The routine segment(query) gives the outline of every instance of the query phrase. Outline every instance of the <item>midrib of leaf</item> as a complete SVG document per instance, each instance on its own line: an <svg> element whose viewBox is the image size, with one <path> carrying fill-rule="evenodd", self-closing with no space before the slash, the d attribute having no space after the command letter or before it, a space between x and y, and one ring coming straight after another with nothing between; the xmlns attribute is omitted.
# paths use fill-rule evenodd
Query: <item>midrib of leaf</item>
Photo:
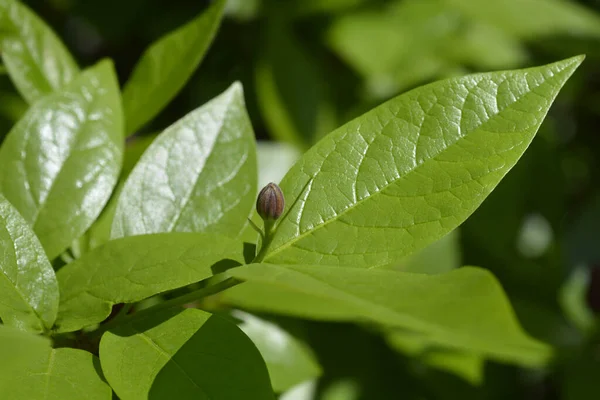
<svg viewBox="0 0 600 400"><path fill-rule="evenodd" d="M207 395L207 394L186 372L171 356L171 355L162 348L143 332L140 331L132 325L129 326L147 343L156 350L159 354L163 356L167 359L167 363L172 362L183 374L195 387L197 387L200 392L204 394L205 397L209 400L211 400L211 397Z"/></svg>
<svg viewBox="0 0 600 400"><path fill-rule="evenodd" d="M555 78L565 71L564 67L560 72L548 71L552 75L533 88L528 86L528 92L517 98L512 102L488 117L489 118L472 130L461 134L458 138L451 143L446 145L443 149L433 156L416 163L403 176L389 182L370 195L359 200L336 215L332 218L303 232L297 236L278 247L272 250L266 255L264 261L289 247L294 245L294 243L309 235L316 230L325 227L330 223L338 220L343 215L347 213L366 201L372 200L373 196L381 193L390 186L406 178L416 171L423 165L425 161L435 160L454 145L471 134L479 131L494 118L504 111L510 108L533 93L533 90ZM305 190L299 194L298 199L304 195L305 200L308 197L312 183L318 173L311 176ZM302 207L298 219L302 219L304 206ZM343 140L345 136L349 134L348 132L337 141ZM366 153L370 147L370 143L365 152Z"/></svg>
<svg viewBox="0 0 600 400"><path fill-rule="evenodd" d="M50 352L48 364L48 368L46 374L46 380L44 396L45 399L48 399L49 388L50 384L50 380L51 372L54 360L55 350L56 349L52 349Z"/></svg>
<svg viewBox="0 0 600 400"><path fill-rule="evenodd" d="M172 86L167 82L171 82L173 76L175 72L175 68L170 68L166 74L162 73L159 79L159 83L156 88L155 92L162 92L165 86ZM139 110L145 108L150 101L151 96L146 96L141 102L137 97L134 103L132 103L137 105L130 108L132 114L137 115L139 114ZM216 27L221 23L221 18L213 18L212 22L209 26L209 31L210 37L208 41L207 48L210 46L210 43L216 34ZM183 57L186 59L194 56L198 52L190 46L184 53L186 57ZM142 60L147 54L149 55L154 49L160 45L162 41L159 38L159 42L154 44L146 51L142 57ZM201 34L201 28L196 28L194 34L195 42ZM173 32L162 40L166 41L172 36L175 36L178 32L178 31ZM205 17L203 15L197 17L188 23L193 25L198 21L195 19ZM209 9L206 11L210 12L213 11ZM132 132L127 132L128 134Z"/></svg>

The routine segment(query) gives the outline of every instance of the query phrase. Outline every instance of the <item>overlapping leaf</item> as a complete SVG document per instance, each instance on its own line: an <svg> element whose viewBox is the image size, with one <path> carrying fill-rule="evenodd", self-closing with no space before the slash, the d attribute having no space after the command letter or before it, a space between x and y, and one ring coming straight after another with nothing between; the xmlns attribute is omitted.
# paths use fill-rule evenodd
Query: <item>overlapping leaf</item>
<svg viewBox="0 0 600 400"><path fill-rule="evenodd" d="M216 399L254 399L259 400L274 399L265 364L253 343L236 325L226 320L195 309L188 309L181 312L168 312L144 318L105 333L100 344L100 355L102 368L109 382L119 397L124 400L171 398L203 400Z"/></svg>
<svg viewBox="0 0 600 400"><path fill-rule="evenodd" d="M185 84L192 74L204 56L216 33L222 16L226 0L217 0L206 10L192 21L162 38L147 49L135 68L123 91L123 99L128 133L133 133L160 112Z"/></svg>
<svg viewBox="0 0 600 400"><path fill-rule="evenodd" d="M514 362L526 365L541 365L548 361L550 350L547 346L529 337L522 331L505 295L494 277L487 271L476 268L462 268L445 274L433 275L406 273L383 270L346 269L330 266L252 264L247 266L231 269L227 273L245 282L220 294L222 301L244 308L312 319L373 322L390 327L402 328L422 334L428 342L486 356L503 361Z"/></svg>
<svg viewBox="0 0 600 400"><path fill-rule="evenodd" d="M111 241L62 268L57 274L61 296L60 307L55 328L57 332L65 332L74 331L102 321L109 315L113 305L119 303L132 303L162 292L178 288L208 278L215 272L211 267L218 268L215 264L233 266L242 264L244 260L242 243L217 235L182 233L171 233L130 237Z"/></svg>
<svg viewBox="0 0 600 400"><path fill-rule="evenodd" d="M179 231L196 232L213 232L235 237L240 233L255 202L256 186L256 154L253 131L245 109L241 86L236 83L221 95L186 116L163 132L149 147L127 179L119 198L111 234L112 238L151 233Z"/></svg>
<svg viewBox="0 0 600 400"><path fill-rule="evenodd" d="M0 316L5 324L17 327L20 329L35 332L42 332L50 329L54 322L58 311L59 295L58 286L55 274L50 264L39 241L28 225L10 203L0 195Z"/></svg>
<svg viewBox="0 0 600 400"><path fill-rule="evenodd" d="M64 86L77 76L79 70L77 65L68 51L53 31L36 15L18 0L0 0L0 48L2 52L2 59L7 70L16 87L24 98L31 103L48 94Z"/></svg>
<svg viewBox="0 0 600 400"><path fill-rule="evenodd" d="M104 61L86 71L62 90L47 96L34 104L8 135L0 150L0 190L33 228L50 259L57 256L87 229L100 213L107 201L117 180L121 164L123 145L122 113L118 85L111 62Z"/></svg>
<svg viewBox="0 0 600 400"><path fill-rule="evenodd" d="M540 67L514 71L479 74L437 82L411 91L387 102L336 130L308 151L287 174L280 185L286 197L288 207L278 225L273 237L257 259L272 263L291 264L303 263L373 268L393 263L447 234L465 220L479 205L517 161L529 145L559 90L581 62L583 57L576 57Z"/></svg>

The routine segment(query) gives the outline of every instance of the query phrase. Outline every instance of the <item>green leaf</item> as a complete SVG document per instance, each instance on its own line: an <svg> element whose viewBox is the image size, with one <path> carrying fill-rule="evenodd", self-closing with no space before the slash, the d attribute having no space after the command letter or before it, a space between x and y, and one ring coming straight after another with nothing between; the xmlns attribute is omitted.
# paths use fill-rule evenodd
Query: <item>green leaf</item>
<svg viewBox="0 0 600 400"><path fill-rule="evenodd" d="M235 311L233 316L243 321L239 326L257 347L266 363L274 392L282 392L302 382L319 377L321 373L321 369L317 361L307 346L280 327L273 323L241 311Z"/></svg>
<svg viewBox="0 0 600 400"><path fill-rule="evenodd" d="M85 351L71 348L63 348L53 349L49 346L42 348L38 345L35 349L35 353L29 348L24 345L28 344L20 338L9 343L14 347L19 346L12 352L19 353L20 357L26 356L25 360L21 360L17 366L12 365L3 372L0 378L0 391L4 398L30 400L63 399L110 400L112 396L112 390L99 374L99 361L97 357Z"/></svg>
<svg viewBox="0 0 600 400"><path fill-rule="evenodd" d="M55 321L58 309L59 295L57 280L53 269L45 254L39 241L28 225L10 203L0 195L0 316L5 324L17 327L22 330L37 332L42 332L50 329Z"/></svg>
<svg viewBox="0 0 600 400"><path fill-rule="evenodd" d="M8 135L0 151L0 190L33 228L50 259L56 257L87 229L100 213L108 200L119 175L123 149L123 136L122 115L118 85L111 62L103 61L83 73L64 89L45 97L34 104Z"/></svg>
<svg viewBox="0 0 600 400"><path fill-rule="evenodd" d="M111 234L112 238L152 233L180 231L189 232L214 232L236 237L244 226L256 199L256 154L254 136L249 118L245 110L241 85L236 82L224 93L186 116L167 129L151 144L127 179L119 198Z"/></svg>
<svg viewBox="0 0 600 400"><path fill-rule="evenodd" d="M135 302L162 292L182 287L209 277L215 272L222 272L221 267L240 265L244 262L242 243L223 236L211 234L171 233L130 237L112 241L87 253L79 259L61 268L57 274L61 297L55 331L60 332L71 332L102 321L109 315L114 304Z"/></svg>
<svg viewBox="0 0 600 400"><path fill-rule="evenodd" d="M467 267L438 275L415 274L384 270L347 269L330 266L282 266L266 264L253 264L228 270L228 275L247 281L220 294L221 301L243 308L313 319L344 321L370 321L392 328L402 328L422 334L431 342L438 345L488 356L498 360L534 366L543 364L548 361L550 350L547 346L527 336L521 328L500 285L490 273L482 269Z"/></svg>
<svg viewBox="0 0 600 400"><path fill-rule="evenodd" d="M64 45L53 31L36 15L27 7L18 1L14 0L0 0L0 47L4 64L12 80L23 97L31 104L45 95L63 87L76 77L79 72L78 66Z"/></svg>
<svg viewBox="0 0 600 400"><path fill-rule="evenodd" d="M112 387L120 398L124 400L171 398L175 392L177 399L207 400L212 399L258 399L274 399L265 364L253 343L236 325L224 319L196 309L187 309L178 313L172 312L153 315L108 332L103 335L100 345L100 357L103 370Z"/></svg>
<svg viewBox="0 0 600 400"><path fill-rule="evenodd" d="M133 133L149 121L165 107L185 84L197 67L207 51L217 31L222 17L225 0L217 0L211 6L189 23L168 34L150 46L145 52L136 66L123 90L123 100L128 133Z"/></svg>
<svg viewBox="0 0 600 400"><path fill-rule="evenodd" d="M5 394L9 385L12 385L10 375L16 371L20 371L35 362L39 353L46 352L51 346L50 340L44 336L29 334L15 328L0 324L0 354L2 354L2 361L0 364L0 393Z"/></svg>
<svg viewBox="0 0 600 400"><path fill-rule="evenodd" d="M288 206L277 226L271 241L262 250L257 259L272 263L342 265L352 267L374 268L394 263L440 238L461 224L480 204L518 160L529 145L559 90L584 58L580 56L544 66L521 70L480 74L441 81L415 89L389 101L334 131L307 152L286 175L281 184Z"/></svg>

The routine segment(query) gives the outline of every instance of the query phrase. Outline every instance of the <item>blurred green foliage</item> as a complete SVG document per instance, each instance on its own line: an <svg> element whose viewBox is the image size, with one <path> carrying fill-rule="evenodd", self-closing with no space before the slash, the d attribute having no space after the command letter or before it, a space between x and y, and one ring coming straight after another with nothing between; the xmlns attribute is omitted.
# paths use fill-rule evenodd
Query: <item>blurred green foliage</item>
<svg viewBox="0 0 600 400"><path fill-rule="evenodd" d="M191 79L159 117L139 130L138 137L154 133L225 90L235 80L241 81L257 138L288 143L281 151L276 143L258 146L262 177L281 177L300 150L304 150L334 128L391 97L432 80L464 73L538 65L581 53L588 54L584 64L559 97L529 151L474 215L462 226L461 232L397 267L434 274L461 265L477 265L490 269L500 279L524 327L534 336L559 348L555 362L543 370L527 370L476 359L465 354L443 354L398 333L381 334L364 327L319 323L301 323L278 317L277 322L310 345L323 370L322 377L284 395L284 399L546 399L579 400L600 398L600 336L597 329L600 291L600 190L600 134L600 1L592 0L228 0L225 19L205 60ZM31 0L25 2L53 27L82 66L88 66L107 55L114 59L121 84L127 80L145 48L166 33L186 23L208 5L209 1L107 0L96 2L77 0ZM2 66L0 70L0 137L4 136L27 107L10 82Z"/></svg>

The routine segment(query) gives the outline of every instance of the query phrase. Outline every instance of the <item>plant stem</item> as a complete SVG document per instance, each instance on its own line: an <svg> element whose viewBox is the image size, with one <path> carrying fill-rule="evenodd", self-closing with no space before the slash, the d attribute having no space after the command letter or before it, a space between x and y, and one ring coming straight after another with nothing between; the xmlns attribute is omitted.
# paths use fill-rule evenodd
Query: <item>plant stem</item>
<svg viewBox="0 0 600 400"><path fill-rule="evenodd" d="M137 320L167 309L178 307L209 296L215 294L242 283L242 281L232 277L230 277L214 285L202 288L184 295L169 300L148 308L132 314L128 314L120 318L116 318L102 325L96 330L89 334L90 337L97 337L102 335L103 333L120 325L131 323Z"/></svg>
<svg viewBox="0 0 600 400"><path fill-rule="evenodd" d="M268 220L264 220L264 236L263 236L260 250L256 256L252 261L252 263L261 263L264 258L271 243L273 236L273 231L274 221Z"/></svg>

